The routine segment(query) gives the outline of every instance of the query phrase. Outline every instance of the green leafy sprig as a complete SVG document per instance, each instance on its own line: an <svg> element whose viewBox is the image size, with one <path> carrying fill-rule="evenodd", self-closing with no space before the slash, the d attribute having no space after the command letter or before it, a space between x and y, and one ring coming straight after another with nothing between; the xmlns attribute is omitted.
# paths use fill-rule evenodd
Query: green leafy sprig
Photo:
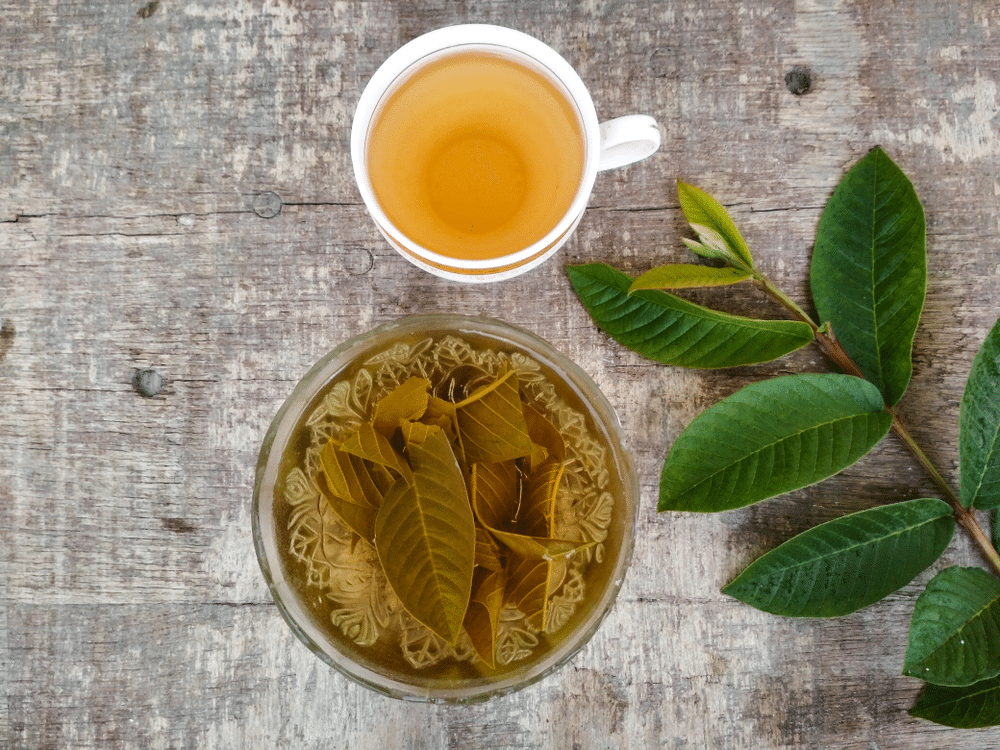
<svg viewBox="0 0 1000 750"><path fill-rule="evenodd" d="M959 429L960 486L956 492L911 436L895 410L912 376L912 346L924 302L927 281L924 211L909 179L881 148L874 148L842 178L822 213L810 267L811 298L818 316L815 320L760 272L747 245L725 209L701 189L678 181L680 206L698 239L683 239L688 248L717 265L675 264L656 268L634 279L604 264L573 265L567 270L577 295L600 328L619 343L663 364L700 368L730 367L770 361L813 342L837 372L783 376L749 385L699 414L680 434L669 451L661 472L658 511L716 512L745 506L822 481L846 468L873 449L891 430L899 437L937 485L942 498L917 498L856 512L809 529L758 558L722 591L765 612L796 617L840 617L874 604L911 581L940 557L959 525L971 535L995 571L1000 574L1000 525L994 517L992 541L977 521L976 510L1000 510L1000 321L993 327L974 360L961 403ZM1000 726L1000 579L983 569L952 566L933 576L915 603L902 673L927 682L910 714L950 727ZM794 320L757 320L716 311L674 296L672 289L753 283L793 314Z"/></svg>

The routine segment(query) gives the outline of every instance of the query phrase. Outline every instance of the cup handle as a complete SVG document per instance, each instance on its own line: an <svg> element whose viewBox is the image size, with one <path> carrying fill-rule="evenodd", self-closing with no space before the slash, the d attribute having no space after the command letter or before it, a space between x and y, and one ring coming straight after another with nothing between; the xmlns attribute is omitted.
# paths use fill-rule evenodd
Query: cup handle
<svg viewBox="0 0 1000 750"><path fill-rule="evenodd" d="M658 150L661 142L660 132L657 123L652 117L645 115L626 115L599 124L600 144L600 154L598 160L598 172L625 166L649 157Z"/></svg>

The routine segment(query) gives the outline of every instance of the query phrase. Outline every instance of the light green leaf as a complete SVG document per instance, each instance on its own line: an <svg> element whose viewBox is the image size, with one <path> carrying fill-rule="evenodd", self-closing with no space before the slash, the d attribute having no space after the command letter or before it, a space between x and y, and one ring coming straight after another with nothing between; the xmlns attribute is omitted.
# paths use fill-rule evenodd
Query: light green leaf
<svg viewBox="0 0 1000 750"><path fill-rule="evenodd" d="M750 279L751 272L728 267L718 268L707 266L687 264L670 264L653 269L639 276L630 286L630 292L647 289L676 289L720 286L733 284Z"/></svg>
<svg viewBox="0 0 1000 750"><path fill-rule="evenodd" d="M908 583L941 555L954 535L955 524L950 506L939 499L925 498L860 511L825 523L801 533L755 561L722 591L756 608L778 615L797 617L834 617L846 615L876 602Z"/></svg>
<svg viewBox="0 0 1000 750"><path fill-rule="evenodd" d="M984 509L1000 508L1000 320L987 336L973 362L961 403L959 423L960 496L964 506Z"/></svg>
<svg viewBox="0 0 1000 750"><path fill-rule="evenodd" d="M726 210L713 198L701 189L678 180L677 186L681 207L685 217L702 239L702 243L716 250L720 249L720 240L731 253L731 260L746 271L753 267L753 259L746 244Z"/></svg>
<svg viewBox="0 0 1000 750"><path fill-rule="evenodd" d="M958 687L940 686L927 683L910 712L912 716L955 728L980 728L1000 725L1000 676L968 686Z"/></svg>
<svg viewBox="0 0 1000 750"><path fill-rule="evenodd" d="M645 290L629 294L632 279L603 263L568 267L570 279L580 299L599 327L621 344L649 358L667 364L698 368L730 367L770 361L807 345L813 338L812 330L805 322L755 320L714 311L661 291Z"/></svg>
<svg viewBox="0 0 1000 750"><path fill-rule="evenodd" d="M880 389L888 406L894 406L904 394L912 373L912 344L924 302L926 283L925 224L923 209L909 179L880 148L874 149L842 179L823 211L811 262L810 283L820 322L830 321L835 336L868 380Z"/></svg>
<svg viewBox="0 0 1000 750"><path fill-rule="evenodd" d="M916 602L912 616L904 662L903 674L939 685L965 686L1000 675L1000 581L982 569L955 566L944 569L933 578Z"/></svg>
<svg viewBox="0 0 1000 750"><path fill-rule="evenodd" d="M401 479L389 491L383 500L375 520L375 546L391 589L410 614L449 644L455 644L460 634L471 591L475 552L475 524L463 476L446 434L438 429L423 442L408 444L407 451L413 472L413 485Z"/></svg>
<svg viewBox="0 0 1000 750"><path fill-rule="evenodd" d="M676 440L662 469L658 510L715 512L744 506L821 481L857 461L881 440L891 427L891 416L884 411L881 396L871 384L852 376L836 374L811 374L780 377L752 384L712 406L694 419Z"/></svg>

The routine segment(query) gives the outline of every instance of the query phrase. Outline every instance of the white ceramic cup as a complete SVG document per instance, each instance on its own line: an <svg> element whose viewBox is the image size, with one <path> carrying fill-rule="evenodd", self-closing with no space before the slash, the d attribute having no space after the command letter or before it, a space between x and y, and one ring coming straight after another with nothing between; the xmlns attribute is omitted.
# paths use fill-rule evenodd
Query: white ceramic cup
<svg viewBox="0 0 1000 750"><path fill-rule="evenodd" d="M567 240L583 216L598 172L624 166L646 158L660 147L660 134L656 121L646 115L629 115L599 123L591 97L579 76L564 58L544 43L519 31L491 25L473 24L441 28L414 39L393 53L374 74L360 97L352 126L351 151L355 175L363 200L377 227L390 245L409 261L431 273L447 279L470 283L497 281L515 276L534 268L554 254ZM583 132L585 153L582 175L571 205L556 225L541 239L527 247L493 259L460 259L436 253L433 248L418 245L391 222L377 200L367 165L367 149L369 134L383 100L414 73L428 63L446 55L465 51L494 52L526 64L546 77L564 93L577 113Z"/></svg>

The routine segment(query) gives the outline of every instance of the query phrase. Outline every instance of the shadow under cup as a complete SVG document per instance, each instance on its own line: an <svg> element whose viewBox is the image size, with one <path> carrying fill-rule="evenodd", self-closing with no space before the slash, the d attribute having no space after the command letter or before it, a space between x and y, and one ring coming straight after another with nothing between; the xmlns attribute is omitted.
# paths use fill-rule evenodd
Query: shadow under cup
<svg viewBox="0 0 1000 750"><path fill-rule="evenodd" d="M582 217L595 180L601 144L596 112L588 91L570 65L547 45L520 32L493 26L474 25L444 28L414 39L387 59L370 81L360 99L352 130L352 157L359 189L375 224L390 245L412 263L436 275L461 282L488 282L516 276L540 264L563 246ZM463 159L448 164L448 156L464 150ZM450 191L449 203L438 202L439 195Z"/></svg>

